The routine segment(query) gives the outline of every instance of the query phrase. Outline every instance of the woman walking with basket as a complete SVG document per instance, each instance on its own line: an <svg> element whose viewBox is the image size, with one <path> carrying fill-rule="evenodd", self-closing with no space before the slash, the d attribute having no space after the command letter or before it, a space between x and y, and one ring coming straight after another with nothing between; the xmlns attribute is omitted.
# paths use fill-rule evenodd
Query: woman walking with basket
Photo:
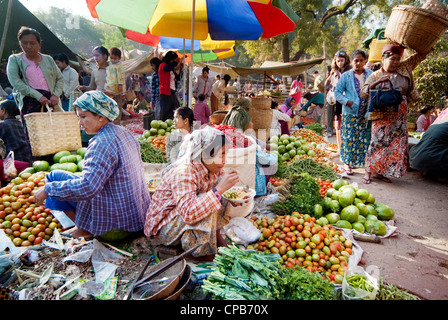
<svg viewBox="0 0 448 320"><path fill-rule="evenodd" d="M372 120L372 133L370 145L366 157L364 183L369 184L372 176L390 184L391 180L387 177L393 176L399 178L405 174L407 166L407 124L408 102L415 101L421 99L415 87L412 72L420 62L424 60L428 53L416 53L402 61L402 57L405 49L399 45L389 44L382 49L382 67L369 76L364 85L361 96L364 98L372 97L369 106L369 120ZM379 106L372 110L372 104L373 96L377 94L371 91L381 86L381 88L388 87L388 89L399 89L403 100L398 105L386 108Z"/></svg>

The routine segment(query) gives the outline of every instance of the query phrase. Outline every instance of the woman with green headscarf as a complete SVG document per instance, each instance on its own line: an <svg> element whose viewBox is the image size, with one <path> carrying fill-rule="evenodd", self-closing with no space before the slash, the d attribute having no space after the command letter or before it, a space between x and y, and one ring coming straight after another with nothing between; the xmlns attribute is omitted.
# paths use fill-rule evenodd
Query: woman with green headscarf
<svg viewBox="0 0 448 320"><path fill-rule="evenodd" d="M107 241L113 233L115 240L126 237L136 232L143 230L145 214L150 202L149 191L145 182L143 164L140 155L140 145L128 130L113 123L119 114L117 103L100 91L88 91L79 97L74 103L74 108L79 120L80 126L89 134L96 134L89 142L84 158L82 172L80 176L61 170L55 170L46 175L45 187L38 190L34 196L36 204L41 204L45 201L45 206L51 209L63 211L74 221L75 227L66 232L75 237L85 237L100 236Z"/></svg>

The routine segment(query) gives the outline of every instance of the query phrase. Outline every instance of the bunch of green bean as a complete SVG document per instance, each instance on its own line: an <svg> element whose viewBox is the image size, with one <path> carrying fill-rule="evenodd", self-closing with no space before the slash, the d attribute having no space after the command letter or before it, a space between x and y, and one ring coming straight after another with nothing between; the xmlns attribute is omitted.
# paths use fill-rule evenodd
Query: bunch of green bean
<svg viewBox="0 0 448 320"><path fill-rule="evenodd" d="M163 152L157 149L151 145L151 143L145 140L146 141L139 141L140 145L140 150L142 161L148 163L165 163L166 161L164 157Z"/></svg>
<svg viewBox="0 0 448 320"><path fill-rule="evenodd" d="M298 159L285 168L284 176L291 176L295 174L307 173L311 175L312 177L316 178L320 178L323 180L327 180L333 181L341 177L329 168L325 167L322 165L311 159Z"/></svg>
<svg viewBox="0 0 448 320"><path fill-rule="evenodd" d="M376 289L375 288L371 281L370 281L364 276L359 274L355 274L346 278L347 283L352 287L356 288L361 289L368 292L372 292Z"/></svg>
<svg viewBox="0 0 448 320"><path fill-rule="evenodd" d="M397 286L383 283L383 279L381 279L381 281L376 299L377 300L421 300L421 298L405 290L399 289Z"/></svg>

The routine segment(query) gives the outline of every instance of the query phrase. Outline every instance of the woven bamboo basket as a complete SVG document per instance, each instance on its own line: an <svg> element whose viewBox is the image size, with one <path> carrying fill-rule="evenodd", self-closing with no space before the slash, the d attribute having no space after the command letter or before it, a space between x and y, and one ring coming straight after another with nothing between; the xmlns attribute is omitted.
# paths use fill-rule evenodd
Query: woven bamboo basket
<svg viewBox="0 0 448 320"><path fill-rule="evenodd" d="M265 140L265 141L269 138L271 122L272 122L273 113L271 108L267 109L257 109L252 106L249 111L250 118L253 124L253 129L255 132L257 138L261 140Z"/></svg>
<svg viewBox="0 0 448 320"><path fill-rule="evenodd" d="M28 132L32 153L33 156L43 156L53 154L65 150L71 151L76 150L82 147L80 129L77 117L75 112L46 112L44 113L32 113L24 116Z"/></svg>
<svg viewBox="0 0 448 320"><path fill-rule="evenodd" d="M217 125L221 124L228 112L228 110L220 110L216 111L212 114L211 114L209 118L211 123Z"/></svg>
<svg viewBox="0 0 448 320"><path fill-rule="evenodd" d="M264 110L270 110L271 108L271 97L259 96L257 97L249 99L251 100L251 109Z"/></svg>
<svg viewBox="0 0 448 320"><path fill-rule="evenodd" d="M383 33L384 36L384 31L381 31L378 35L377 39L373 39L369 47L369 56L368 61L372 63L380 62L382 59L382 51L383 47L387 44L392 43L390 40L386 39L380 39L380 37Z"/></svg>
<svg viewBox="0 0 448 320"><path fill-rule="evenodd" d="M423 4L422 9L425 9L444 18L447 18L448 16L448 8L443 4L436 0L428 0Z"/></svg>
<svg viewBox="0 0 448 320"><path fill-rule="evenodd" d="M399 5L394 7L386 25L385 32L385 37L393 42L397 43L405 47L410 48L420 53L428 53L440 39L448 28L448 20L426 9L416 7L407 5Z"/></svg>

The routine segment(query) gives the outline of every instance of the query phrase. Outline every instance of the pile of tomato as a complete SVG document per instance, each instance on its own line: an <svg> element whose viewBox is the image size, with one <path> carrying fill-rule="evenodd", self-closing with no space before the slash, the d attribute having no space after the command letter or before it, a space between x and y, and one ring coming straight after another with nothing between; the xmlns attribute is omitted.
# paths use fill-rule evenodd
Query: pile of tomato
<svg viewBox="0 0 448 320"><path fill-rule="evenodd" d="M322 198L324 198L328 190L333 187L332 184L332 183L329 179L325 180L320 179L322 178L318 178L316 179L320 187L320 193Z"/></svg>
<svg viewBox="0 0 448 320"><path fill-rule="evenodd" d="M6 235L10 237L15 246L25 246L38 245L44 240L49 240L53 234L55 229L61 231L61 226L57 219L52 215L50 210L40 205L34 204L34 194L37 189L45 185L45 172L38 172L33 174L29 173L24 173L19 177L14 178L8 185L0 189L0 228Z"/></svg>
<svg viewBox="0 0 448 320"><path fill-rule="evenodd" d="M293 132L292 135L296 137L301 137L305 142L310 143L314 142L317 144L327 143L327 142L323 137L319 135L314 131L306 128L302 128Z"/></svg>
<svg viewBox="0 0 448 320"><path fill-rule="evenodd" d="M270 177L269 181L274 187L278 187L281 186L285 184L285 181L279 178L271 177Z"/></svg>
<svg viewBox="0 0 448 320"><path fill-rule="evenodd" d="M255 243L249 245L247 249L257 250L261 252L279 254L285 267L301 266L307 269L311 272L319 272L324 273L329 282L341 284L347 267L349 257L352 253L352 242L344 237L341 231L334 228L330 225L326 225L322 226L316 223L316 219L308 215L295 212L290 215L277 216L274 220L264 216L260 218L256 216L251 217L250 220L261 232L260 239Z"/></svg>
<svg viewBox="0 0 448 320"><path fill-rule="evenodd" d="M156 136L150 137L150 142L152 145L154 147L160 150L165 153L166 151L166 135L158 135Z"/></svg>

